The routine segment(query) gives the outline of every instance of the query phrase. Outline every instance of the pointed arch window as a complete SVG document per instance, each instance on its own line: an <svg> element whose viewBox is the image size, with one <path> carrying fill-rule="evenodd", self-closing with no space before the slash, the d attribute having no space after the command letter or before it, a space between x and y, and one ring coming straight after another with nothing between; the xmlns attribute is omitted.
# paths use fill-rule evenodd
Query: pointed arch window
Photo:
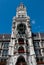
<svg viewBox="0 0 44 65"><path fill-rule="evenodd" d="M21 23L17 26L18 33L21 34L25 34L26 26L25 24Z"/></svg>
<svg viewBox="0 0 44 65"><path fill-rule="evenodd" d="M18 53L24 53L25 52L23 47L21 45L18 49Z"/></svg>
<svg viewBox="0 0 44 65"><path fill-rule="evenodd" d="M18 41L19 44L24 44L24 39L23 38L19 38Z"/></svg>
<svg viewBox="0 0 44 65"><path fill-rule="evenodd" d="M24 57L23 56L19 56L17 60L16 65L27 65Z"/></svg>

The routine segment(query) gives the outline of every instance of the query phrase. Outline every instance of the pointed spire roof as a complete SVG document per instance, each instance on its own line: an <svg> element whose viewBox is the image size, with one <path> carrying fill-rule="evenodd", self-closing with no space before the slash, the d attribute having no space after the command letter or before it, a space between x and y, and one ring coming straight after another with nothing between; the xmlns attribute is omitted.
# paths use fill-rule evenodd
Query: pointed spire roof
<svg viewBox="0 0 44 65"><path fill-rule="evenodd" d="M25 16L23 17L27 16L27 13L26 8L23 3L19 3L21 4L17 7L16 15L17 17L20 16L20 17Z"/></svg>
<svg viewBox="0 0 44 65"><path fill-rule="evenodd" d="M26 10L26 8L22 2L21 2L19 6L18 8L17 6L17 11L22 10Z"/></svg>
<svg viewBox="0 0 44 65"><path fill-rule="evenodd" d="M24 5L21 1L20 6L22 8L24 8Z"/></svg>

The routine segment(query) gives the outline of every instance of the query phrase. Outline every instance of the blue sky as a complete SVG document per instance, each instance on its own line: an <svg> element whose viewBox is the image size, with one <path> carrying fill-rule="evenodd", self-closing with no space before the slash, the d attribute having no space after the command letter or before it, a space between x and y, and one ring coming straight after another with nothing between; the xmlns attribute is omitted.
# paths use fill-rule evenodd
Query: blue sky
<svg viewBox="0 0 44 65"><path fill-rule="evenodd" d="M3 33L11 33L12 28L11 30L12 26L12 20L13 16L17 15L16 14L16 11L17 5L18 7L21 1L26 7L27 9L27 13L30 17L31 19L30 23L31 21L32 32L44 32L44 0L0 0L0 34Z"/></svg>

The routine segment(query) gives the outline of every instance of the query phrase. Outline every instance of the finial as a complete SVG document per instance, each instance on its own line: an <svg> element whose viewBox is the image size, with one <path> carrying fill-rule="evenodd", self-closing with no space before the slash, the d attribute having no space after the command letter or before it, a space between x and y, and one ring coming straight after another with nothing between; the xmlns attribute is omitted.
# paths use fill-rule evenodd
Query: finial
<svg viewBox="0 0 44 65"><path fill-rule="evenodd" d="M21 1L20 6L23 6L23 3Z"/></svg>
<svg viewBox="0 0 44 65"><path fill-rule="evenodd" d="M24 5L21 1L20 6L20 7L24 7Z"/></svg>

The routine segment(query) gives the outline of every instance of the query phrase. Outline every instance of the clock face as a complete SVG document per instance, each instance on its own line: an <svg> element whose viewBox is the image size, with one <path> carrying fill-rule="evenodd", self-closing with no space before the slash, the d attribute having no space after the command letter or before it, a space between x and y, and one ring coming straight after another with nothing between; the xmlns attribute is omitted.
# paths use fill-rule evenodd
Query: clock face
<svg viewBox="0 0 44 65"><path fill-rule="evenodd" d="M19 34L25 34L26 27L24 23L23 25L22 23L18 25L17 28Z"/></svg>

